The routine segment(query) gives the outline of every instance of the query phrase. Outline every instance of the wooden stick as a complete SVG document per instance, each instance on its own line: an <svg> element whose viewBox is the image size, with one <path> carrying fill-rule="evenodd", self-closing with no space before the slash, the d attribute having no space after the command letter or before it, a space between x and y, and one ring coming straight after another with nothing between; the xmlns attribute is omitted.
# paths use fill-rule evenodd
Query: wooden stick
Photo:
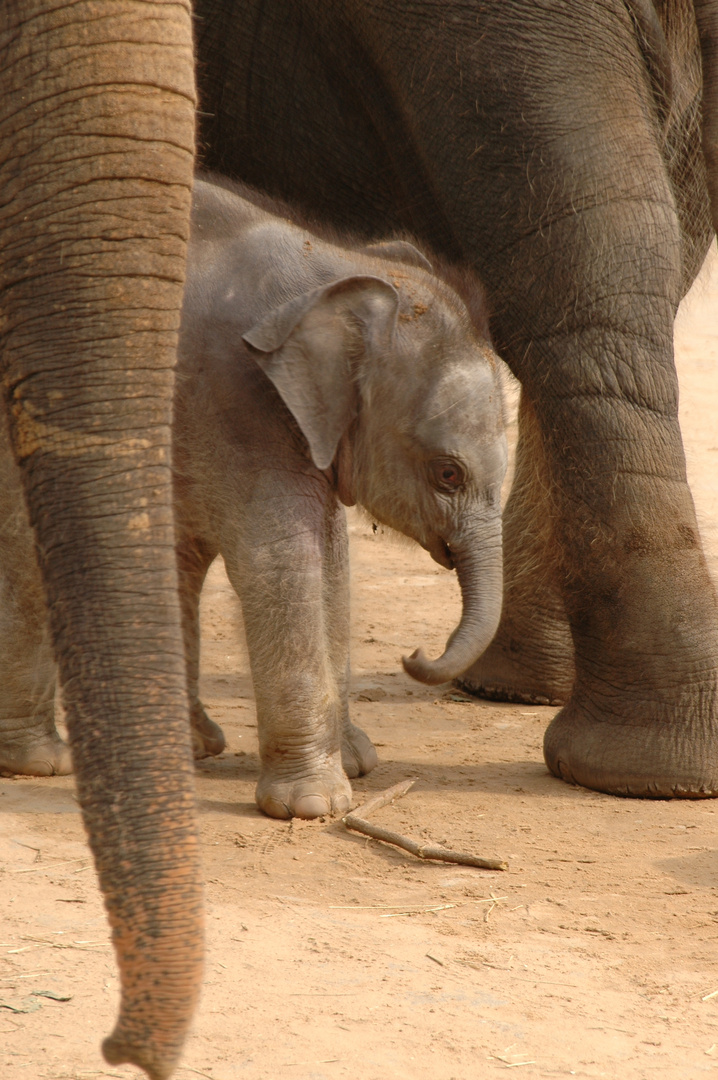
<svg viewBox="0 0 718 1080"><path fill-rule="evenodd" d="M342 821L347 828L372 838L395 846L421 859L427 859L492 870L508 870L506 862L453 851L442 847L420 844L410 838L375 825L367 821L359 813L365 815L382 807L405 794L416 783L416 778L402 782L372 797L355 811L343 816Z"/></svg>
<svg viewBox="0 0 718 1080"><path fill-rule="evenodd" d="M363 819L375 811L385 806L394 800L401 797L407 793L416 782L418 778L414 777L403 781L373 796L354 810L350 814L345 817L357 816Z"/></svg>

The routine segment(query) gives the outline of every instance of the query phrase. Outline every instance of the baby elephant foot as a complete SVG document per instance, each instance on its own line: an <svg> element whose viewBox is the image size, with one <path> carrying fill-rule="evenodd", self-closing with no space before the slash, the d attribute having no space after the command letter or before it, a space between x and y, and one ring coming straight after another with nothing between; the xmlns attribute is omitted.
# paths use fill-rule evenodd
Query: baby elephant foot
<svg viewBox="0 0 718 1080"><path fill-rule="evenodd" d="M222 753L226 747L226 741L222 729L208 717L201 703L197 702L191 709L191 730L193 757L198 760L211 756L216 756Z"/></svg>
<svg viewBox="0 0 718 1080"><path fill-rule="evenodd" d="M39 776L68 775L73 771L70 749L54 729L32 739L6 739L0 731L0 774Z"/></svg>
<svg viewBox="0 0 718 1080"><path fill-rule="evenodd" d="M376 750L372 742L363 730L349 721L346 721L343 732L342 743L342 763L344 771L348 777L352 779L365 775L375 768L378 763L378 758Z"/></svg>
<svg viewBox="0 0 718 1080"><path fill-rule="evenodd" d="M350 809L352 802L351 787L339 762L331 759L321 767L291 776L264 768L256 789L257 806L268 816L281 819L297 818L312 819L331 814L344 814Z"/></svg>

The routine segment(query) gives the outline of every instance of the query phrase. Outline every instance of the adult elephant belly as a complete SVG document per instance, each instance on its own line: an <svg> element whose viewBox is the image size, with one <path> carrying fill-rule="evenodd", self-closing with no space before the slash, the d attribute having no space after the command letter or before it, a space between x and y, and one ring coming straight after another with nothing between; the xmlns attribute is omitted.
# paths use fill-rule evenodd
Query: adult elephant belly
<svg viewBox="0 0 718 1080"><path fill-rule="evenodd" d="M368 235L407 227L452 263L482 278L491 302L495 343L522 383L518 474L506 513L504 613L495 642L461 682L475 693L512 700L565 702L546 733L545 759L555 775L607 792L645 796L704 796L718 793L718 607L699 540L678 424L672 329L677 305L712 237L705 170L700 151L698 34L691 6L679 2L660 5L663 24L647 1L549 5L501 0L474 5L446 2L439 20L433 7L380 0L281 0L268 6L199 0L197 22L206 163L299 202L312 211ZM707 87L715 87L716 60L706 36L703 61ZM707 125L716 120L716 91L709 88L703 103ZM697 7L702 18L711 16L706 0Z"/></svg>

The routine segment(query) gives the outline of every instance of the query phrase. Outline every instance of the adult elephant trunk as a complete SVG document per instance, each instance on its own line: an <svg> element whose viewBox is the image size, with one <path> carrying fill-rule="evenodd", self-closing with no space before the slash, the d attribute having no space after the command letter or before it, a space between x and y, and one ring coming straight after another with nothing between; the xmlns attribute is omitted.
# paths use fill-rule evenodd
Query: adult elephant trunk
<svg viewBox="0 0 718 1080"><path fill-rule="evenodd" d="M711 205L713 227L718 234L718 4L713 0L694 0L694 4L702 58L703 96L702 101L702 143L706 164L707 183Z"/></svg>
<svg viewBox="0 0 718 1080"><path fill-rule="evenodd" d="M472 530L451 546L451 553L461 589L463 609L460 622L450 637L443 655L434 661L429 660L420 648L410 656L401 658L404 668L415 679L429 685L434 685L455 679L474 663L491 642L499 623L502 604L502 534L500 516L487 527Z"/></svg>
<svg viewBox="0 0 718 1080"><path fill-rule="evenodd" d="M81 806L109 916L122 980L121 1013L115 1032L104 1044L108 1061L137 1063L155 1080L164 1080L174 1069L198 996L202 963L202 910L188 711L174 548L170 461L170 419L193 168L195 102L189 0L127 0L99 5L92 0L59 5L48 0L4 0L0 31L0 382L44 577Z"/></svg>

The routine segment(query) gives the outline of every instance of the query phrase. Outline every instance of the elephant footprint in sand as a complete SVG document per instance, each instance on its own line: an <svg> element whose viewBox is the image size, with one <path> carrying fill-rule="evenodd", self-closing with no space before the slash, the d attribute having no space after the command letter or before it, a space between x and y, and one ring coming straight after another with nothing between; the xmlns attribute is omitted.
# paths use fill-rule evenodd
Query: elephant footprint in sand
<svg viewBox="0 0 718 1080"><path fill-rule="evenodd" d="M407 241L339 246L266 209L288 212L251 193L212 179L196 182L178 365L178 388L173 432L179 568L193 725L200 732L208 722L198 698L198 601L206 570L219 552L242 603L257 706L261 764L256 800L263 811L275 817L313 817L350 808L349 779L369 771L378 759L369 738L349 720L347 693L349 665L348 555L344 505L361 504L378 520L419 542L441 565L458 570L464 611L442 657L431 662L418 650L403 662L416 679L435 684L457 677L487 647L499 623L502 589L500 490L506 467L499 361L487 341L478 337L459 295L432 274L426 258Z"/></svg>

